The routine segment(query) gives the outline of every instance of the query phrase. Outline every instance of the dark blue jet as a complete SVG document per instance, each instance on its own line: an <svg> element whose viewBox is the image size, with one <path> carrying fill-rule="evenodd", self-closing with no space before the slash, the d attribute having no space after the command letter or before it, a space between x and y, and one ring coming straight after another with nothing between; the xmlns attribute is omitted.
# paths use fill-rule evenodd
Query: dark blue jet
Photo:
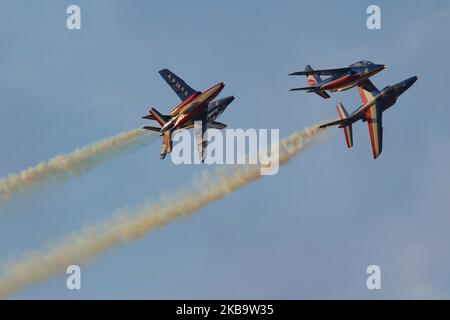
<svg viewBox="0 0 450 320"><path fill-rule="evenodd" d="M358 84L357 88L360 94L363 105L349 115L341 103L337 104L337 109L340 120L335 121L319 126L322 128L337 125L344 130L348 149L353 146L352 125L355 122L360 120L368 122L369 131L371 140L373 154L374 160L378 157L382 151L383 132L382 121L382 113L395 104L398 97L411 87L417 80L417 76L414 76L394 85L385 87L381 92L374 86L370 80L366 80Z"/></svg>

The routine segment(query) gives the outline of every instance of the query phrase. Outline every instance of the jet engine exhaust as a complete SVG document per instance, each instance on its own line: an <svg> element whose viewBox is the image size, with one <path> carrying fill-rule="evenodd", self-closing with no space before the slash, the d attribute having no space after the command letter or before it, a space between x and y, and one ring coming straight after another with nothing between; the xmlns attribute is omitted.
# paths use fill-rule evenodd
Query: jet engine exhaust
<svg viewBox="0 0 450 320"><path fill-rule="evenodd" d="M66 154L62 154L17 173L9 175L8 177L0 178L0 204L11 196L16 193L23 192L39 183L49 179L66 178L69 176L78 176L82 174L86 174L94 165L120 151L136 148L145 143L152 141L152 139L138 139L146 135L157 136L155 134L143 129L134 129L100 141L99 141Z"/></svg>

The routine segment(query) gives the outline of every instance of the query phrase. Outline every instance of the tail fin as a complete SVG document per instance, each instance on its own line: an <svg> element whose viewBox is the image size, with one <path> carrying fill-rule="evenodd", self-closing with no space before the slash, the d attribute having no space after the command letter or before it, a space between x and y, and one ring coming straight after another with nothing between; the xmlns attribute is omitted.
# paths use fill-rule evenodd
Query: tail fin
<svg viewBox="0 0 450 320"><path fill-rule="evenodd" d="M155 108L151 108L149 111L151 115L161 126L161 127L165 125L170 119L171 117L167 115L163 115L156 110Z"/></svg>
<svg viewBox="0 0 450 320"><path fill-rule="evenodd" d="M346 140L347 146L349 148L351 148L353 145L353 139L352 128L352 124L347 124L349 125L343 126L343 128ZM342 120L348 118L348 114L344 107L342 103L339 103L336 108L339 115L339 118Z"/></svg>
<svg viewBox="0 0 450 320"><path fill-rule="evenodd" d="M179 77L169 70L168 69L164 69L159 71L160 74L164 79L167 83L178 96L183 101L190 97L190 96L196 92L194 89L193 89L188 85Z"/></svg>
<svg viewBox="0 0 450 320"><path fill-rule="evenodd" d="M321 76L319 76L315 74L309 74L308 76L307 74L307 79L308 85L309 87L313 87L317 86L318 83L322 81L320 77ZM305 68L305 72L312 71L314 71L314 69L309 65L308 64Z"/></svg>
<svg viewBox="0 0 450 320"><path fill-rule="evenodd" d="M312 73L307 75L307 80L309 88L310 87L317 87L318 83L322 82L322 79L316 74L312 74ZM314 90L314 92L323 98L326 99L330 98L330 95L324 91L316 90ZM308 64L305 68L305 72L312 71L314 71L314 69L309 65Z"/></svg>

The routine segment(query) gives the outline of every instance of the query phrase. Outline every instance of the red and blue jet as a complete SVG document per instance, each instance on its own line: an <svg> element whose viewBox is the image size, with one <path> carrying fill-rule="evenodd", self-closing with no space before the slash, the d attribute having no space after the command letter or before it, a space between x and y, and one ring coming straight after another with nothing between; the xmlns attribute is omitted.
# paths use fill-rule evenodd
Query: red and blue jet
<svg viewBox="0 0 450 320"><path fill-rule="evenodd" d="M371 77L382 70L387 66L380 64L375 64L369 61L359 61L343 68L329 69L315 70L309 65L306 66L304 71L291 73L290 75L303 75L307 77L308 87L290 89L290 91L302 91L313 92L326 99L331 97L326 91L334 92L347 90L356 86L363 81ZM330 76L327 78L322 80L320 76Z"/></svg>
<svg viewBox="0 0 450 320"><path fill-rule="evenodd" d="M145 126L142 128L158 132L163 136L162 147L159 158L164 159L167 153L172 152L172 133L177 130L194 128L196 140L201 161L203 162L206 154L206 144L203 140L205 132L208 128L224 129L226 124L215 121L224 111L230 103L234 100L234 96L231 96L216 100L214 100L224 88L224 83L221 82L203 92L197 91L193 89L180 78L168 69L163 69L158 72L178 96L182 102L177 106L167 115L162 114L154 108L149 109L149 114L141 118L157 121L161 127ZM201 121L202 125L201 127L193 125L197 121Z"/></svg>

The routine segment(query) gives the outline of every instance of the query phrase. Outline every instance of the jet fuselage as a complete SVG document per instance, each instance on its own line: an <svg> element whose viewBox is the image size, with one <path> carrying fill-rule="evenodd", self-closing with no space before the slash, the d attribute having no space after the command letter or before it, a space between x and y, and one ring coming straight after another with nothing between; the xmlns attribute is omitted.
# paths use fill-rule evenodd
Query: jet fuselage
<svg viewBox="0 0 450 320"><path fill-rule="evenodd" d="M396 102L399 96L405 92L417 79L417 75L404 80L394 85L385 87L385 88L370 100L366 103L361 106L351 114L353 115L358 113L362 110L367 110L377 102L381 106L382 112L393 106ZM366 121L366 119L364 118L361 120Z"/></svg>
<svg viewBox="0 0 450 320"><path fill-rule="evenodd" d="M207 120L210 121L215 121L225 110L228 106L235 98L234 96L229 96L224 98L213 101L211 101L208 105L208 111Z"/></svg>
<svg viewBox="0 0 450 320"><path fill-rule="evenodd" d="M383 107L383 111L387 109L395 104L398 97L401 95L412 86L413 83L417 81L417 76L413 76L392 86L389 86L383 89L378 96L378 99L380 99L382 103Z"/></svg>
<svg viewBox="0 0 450 320"><path fill-rule="evenodd" d="M383 65L374 64L363 67L352 67L350 71L332 76L324 80L320 83L318 85L321 91L326 90L333 92L338 92L347 90L352 88L362 81L371 77L384 69L386 67Z"/></svg>
<svg viewBox="0 0 450 320"><path fill-rule="evenodd" d="M228 106L235 98L234 96L229 96L224 98L209 102L208 106L207 115L207 122L214 121L225 111ZM177 128L178 129L183 129L187 127L188 128L192 127L194 123L194 121L199 120L194 118L187 121L184 125Z"/></svg>
<svg viewBox="0 0 450 320"><path fill-rule="evenodd" d="M169 130L173 131L180 128L184 125L191 120L194 120L196 116L200 115L212 100L222 91L225 83L221 82L205 91L206 92L197 92L187 99L180 104L171 111L170 116L172 116L171 120L166 123L161 129L161 134Z"/></svg>

